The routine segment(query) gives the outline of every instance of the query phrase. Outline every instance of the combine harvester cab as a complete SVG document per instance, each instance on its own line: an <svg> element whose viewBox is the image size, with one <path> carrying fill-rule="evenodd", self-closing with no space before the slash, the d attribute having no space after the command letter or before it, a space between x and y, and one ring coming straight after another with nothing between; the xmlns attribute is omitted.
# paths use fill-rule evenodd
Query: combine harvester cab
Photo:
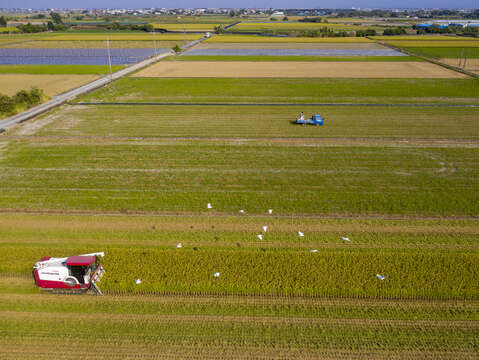
<svg viewBox="0 0 479 360"><path fill-rule="evenodd" d="M104 252L89 254L60 258L44 258L33 266L33 274L36 285L42 289L58 293L84 293L89 291L96 294L103 295L97 284L106 272L99 261L100 257L104 257Z"/></svg>
<svg viewBox="0 0 479 360"><path fill-rule="evenodd" d="M297 124L306 125L304 124L311 125L321 126L324 124L324 120L321 115L317 114L311 116L313 117L309 119L298 119L296 120L296 124Z"/></svg>

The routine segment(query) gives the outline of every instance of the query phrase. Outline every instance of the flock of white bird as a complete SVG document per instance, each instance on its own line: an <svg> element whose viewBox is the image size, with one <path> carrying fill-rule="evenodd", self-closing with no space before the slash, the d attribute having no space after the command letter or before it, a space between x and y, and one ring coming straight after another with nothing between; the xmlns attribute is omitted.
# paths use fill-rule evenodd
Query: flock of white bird
<svg viewBox="0 0 479 360"><path fill-rule="evenodd" d="M381 281L385 280L387 276L383 276L379 274L376 274L376 277ZM342 240L347 242L351 242L351 240L347 237L341 237ZM214 272L213 276L216 278L220 277L220 272ZM268 229L268 225L267 227L266 225L262 227L263 231L263 233L266 233ZM260 239L258 240L263 240L264 234L259 234L256 236ZM299 237L303 237L305 236L303 232L299 231L298 230L298 235ZM311 248L310 253L317 253L319 249L312 249ZM207 209L211 209L213 208L211 204L212 203L207 203ZM142 283L141 279L136 279L136 281L135 281L137 285ZM178 248L182 248L183 247L182 243L178 243L176 247ZM268 209L268 213L271 214L273 213L273 209ZM242 208L238 211L243 214L245 212Z"/></svg>

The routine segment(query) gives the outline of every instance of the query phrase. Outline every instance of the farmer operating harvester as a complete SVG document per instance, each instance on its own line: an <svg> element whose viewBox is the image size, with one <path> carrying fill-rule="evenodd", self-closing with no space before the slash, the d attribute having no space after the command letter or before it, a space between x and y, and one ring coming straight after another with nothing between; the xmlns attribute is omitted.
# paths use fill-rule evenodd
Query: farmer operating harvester
<svg viewBox="0 0 479 360"><path fill-rule="evenodd" d="M92 293L102 295L100 290L97 285L105 273L104 267L100 264L100 257L104 257L104 252L99 252L84 255L61 258L54 258L46 257L33 265L33 275L37 286L44 290L49 290L53 292L68 293L83 293L88 291Z"/></svg>

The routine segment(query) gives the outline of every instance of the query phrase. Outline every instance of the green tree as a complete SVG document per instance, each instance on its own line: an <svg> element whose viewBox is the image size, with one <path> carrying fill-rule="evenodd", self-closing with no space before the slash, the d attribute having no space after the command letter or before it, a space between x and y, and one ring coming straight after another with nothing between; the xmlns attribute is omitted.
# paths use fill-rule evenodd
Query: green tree
<svg viewBox="0 0 479 360"><path fill-rule="evenodd" d="M50 12L50 15L55 25L56 24L63 24L63 22L59 13L54 12Z"/></svg>
<svg viewBox="0 0 479 360"><path fill-rule="evenodd" d="M3 16L1 16L0 19L0 27L6 27L7 25L7 21L5 17Z"/></svg>
<svg viewBox="0 0 479 360"><path fill-rule="evenodd" d="M171 49L177 54L180 53L182 51L181 47L177 44Z"/></svg>
<svg viewBox="0 0 479 360"><path fill-rule="evenodd" d="M224 26L220 25L218 25L214 27L214 32L217 34L223 34L225 31Z"/></svg>
<svg viewBox="0 0 479 360"><path fill-rule="evenodd" d="M14 100L10 97L6 95L0 94L0 113L8 114L14 111L15 105Z"/></svg>

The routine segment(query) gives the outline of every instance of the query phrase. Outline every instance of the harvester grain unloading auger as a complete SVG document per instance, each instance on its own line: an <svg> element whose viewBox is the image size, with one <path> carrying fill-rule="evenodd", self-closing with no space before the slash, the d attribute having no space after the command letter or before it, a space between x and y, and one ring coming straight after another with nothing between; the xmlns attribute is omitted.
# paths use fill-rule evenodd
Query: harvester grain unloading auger
<svg viewBox="0 0 479 360"><path fill-rule="evenodd" d="M98 252L89 254L59 258L54 258L46 257L33 265L33 274L36 285L42 289L54 292L67 293L84 293L89 292L94 294L103 295L97 284L101 280L105 273L104 269L100 262L100 258L104 257L104 252Z"/></svg>

